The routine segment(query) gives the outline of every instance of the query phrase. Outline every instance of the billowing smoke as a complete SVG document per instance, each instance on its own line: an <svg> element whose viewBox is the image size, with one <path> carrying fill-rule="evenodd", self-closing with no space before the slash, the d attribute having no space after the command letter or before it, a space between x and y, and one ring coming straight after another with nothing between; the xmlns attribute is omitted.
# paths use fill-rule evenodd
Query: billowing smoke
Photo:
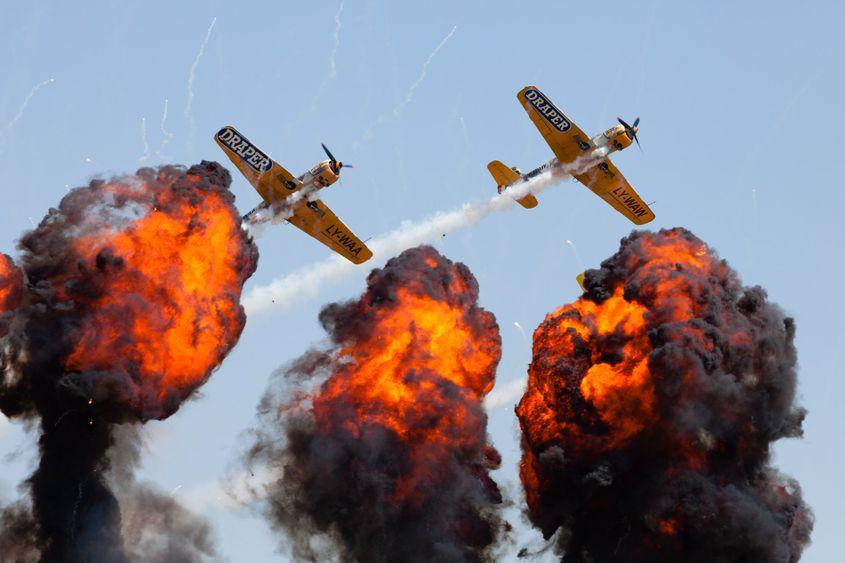
<svg viewBox="0 0 845 563"><path fill-rule="evenodd" d="M12 537L20 560L65 561L174 560L172 534L189 526L202 535L203 523L192 519L128 478L138 456L126 454L138 447L136 438L116 442L115 429L169 416L202 385L238 340L246 319L239 302L243 284L256 268L257 250L240 225L227 171L215 163L205 162L187 169L174 166L140 169L137 174L93 183L73 190L20 243L24 285L14 315L5 320L8 333L3 344L3 372L0 381L0 408L6 416L40 423L39 464L25 484L30 499L5 508L0 523L0 547L5 551ZM179 538L184 550L175 560L188 561L210 552L209 543L189 535ZM170 522L150 521L145 527L126 515L154 511L172 516ZM0 288L16 287L8 274L0 274ZM121 499L115 490L127 493Z"/></svg>
<svg viewBox="0 0 845 563"><path fill-rule="evenodd" d="M558 550L565 562L644 561L729 562L796 562L809 540L813 520L797 482L774 469L769 462L770 444L780 438L801 436L805 411L795 405L796 375L795 324L757 287L742 287L736 274L715 252L688 231L678 228L657 233L636 232L622 240L619 251L585 276L586 292L580 299L549 314L536 331L527 389L516 410L522 430L523 457L520 468L531 522L548 538L556 534Z"/></svg>
<svg viewBox="0 0 845 563"><path fill-rule="evenodd" d="M276 375L260 407L256 441L247 458L251 466L260 465L274 475L263 493L269 522L287 535L284 543L298 560L391 561L480 561L490 559L492 546L506 529L497 512L502 498L488 471L500 464L499 454L488 444L483 398L493 387L495 370L500 358L500 336L494 316L477 305L478 285L466 266L451 262L428 246L409 249L369 275L366 292L357 300L325 306L319 319L331 339L327 349L311 350ZM302 390L309 381L314 389Z"/></svg>

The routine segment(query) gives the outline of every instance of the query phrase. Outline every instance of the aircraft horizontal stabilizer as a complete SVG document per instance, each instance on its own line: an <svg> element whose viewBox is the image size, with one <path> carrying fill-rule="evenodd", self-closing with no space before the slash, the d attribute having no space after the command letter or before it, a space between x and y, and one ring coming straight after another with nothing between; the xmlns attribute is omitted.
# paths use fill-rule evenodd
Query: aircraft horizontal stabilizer
<svg viewBox="0 0 845 563"><path fill-rule="evenodd" d="M520 180L521 176L520 174L500 161L494 160L488 164L488 169L493 178L497 182L500 194L510 185ZM538 201L533 194L529 194L516 201L525 208L532 208L538 206Z"/></svg>

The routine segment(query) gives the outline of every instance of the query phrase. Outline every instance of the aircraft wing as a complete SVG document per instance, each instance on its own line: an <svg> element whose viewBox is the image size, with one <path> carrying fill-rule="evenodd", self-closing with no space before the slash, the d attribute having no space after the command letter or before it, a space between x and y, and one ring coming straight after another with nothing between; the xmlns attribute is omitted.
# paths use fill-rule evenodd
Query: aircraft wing
<svg viewBox="0 0 845 563"><path fill-rule="evenodd" d="M650 222L655 218L654 214L615 166L607 157L584 173L575 176L579 181L603 199L635 224L640 225Z"/></svg>
<svg viewBox="0 0 845 563"><path fill-rule="evenodd" d="M535 86L526 86L516 96L539 131L561 163L565 164L573 162L580 156L591 150L590 139L582 130L567 117L541 92Z"/></svg>
<svg viewBox="0 0 845 563"><path fill-rule="evenodd" d="M286 220L292 224L357 265L371 258L373 254L331 210L319 198L296 207L293 215Z"/></svg>
<svg viewBox="0 0 845 563"><path fill-rule="evenodd" d="M225 126L215 136L215 140L232 162L254 187L265 201L270 204L283 201L287 196L296 191L301 183L288 171L264 153L244 136L231 126Z"/></svg>

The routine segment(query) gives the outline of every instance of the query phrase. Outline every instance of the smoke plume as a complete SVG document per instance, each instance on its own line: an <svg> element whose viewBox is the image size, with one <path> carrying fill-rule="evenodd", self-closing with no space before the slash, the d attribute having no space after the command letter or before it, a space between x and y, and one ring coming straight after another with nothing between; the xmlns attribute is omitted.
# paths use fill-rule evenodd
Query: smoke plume
<svg viewBox="0 0 845 563"><path fill-rule="evenodd" d="M585 276L586 292L580 299L549 314L536 331L527 389L516 410L522 430L523 456L520 469L531 521L548 538L555 534L563 562L646 561L729 562L797 562L812 530L812 513L802 500L799 484L769 465L770 444L780 438L801 436L804 410L795 405L796 375L795 324L757 287L742 287L736 273L703 242L682 228L653 233L635 232L623 240L619 251Z"/></svg>
<svg viewBox="0 0 845 563"><path fill-rule="evenodd" d="M24 486L31 498L6 508L0 521L0 547L7 548L7 538L17 535L18 560L67 561L194 560L209 544L181 537L182 546L198 545L202 550L169 556L167 535L202 526L175 508L168 509L173 520L155 530L124 515L161 509L162 500L126 479L138 457L124 453L137 447L136 437L116 441L116 429L170 416L202 385L238 340L246 318L239 302L243 284L256 268L257 250L240 226L228 172L216 163L204 162L189 169L173 166L141 169L135 174L74 189L19 243L24 284L10 282L16 274L0 273L1 291L21 286L16 312L5 321L8 333L3 344L3 372L0 381L0 408L6 416L40 423L39 464ZM137 530L146 549L140 554L127 530ZM0 304L9 307L11 297L0 297Z"/></svg>
<svg viewBox="0 0 845 563"><path fill-rule="evenodd" d="M305 560L382 561L488 561L492 547L505 528L498 515L501 494L487 472L500 464L499 454L488 444L483 398L493 387L495 370L500 358L500 337L494 316L477 305L478 285L465 265L452 263L428 246L406 251L369 275L366 292L357 300L327 305L319 318L330 339L328 349L309 351L277 375L260 406L260 422L248 462L265 466L275 475L264 491L269 521L290 538L294 557ZM288 381L301 390L291 400ZM303 384L311 381L313 390L303 391Z"/></svg>
<svg viewBox="0 0 845 563"><path fill-rule="evenodd" d="M565 174L554 175L548 171L511 187L502 193L480 202L467 203L451 211L437 213L418 222L405 221L396 229L373 238L367 242L374 254L374 260L378 260L380 256L392 256L407 249L438 240L444 235L475 224L492 213L508 210L517 206L516 200L530 194L538 194L549 187L572 177ZM309 298L314 298L325 284L337 283L358 271L357 266L340 257L331 256L323 261L308 265L276 279L267 285L254 287L244 298L244 307L249 315L272 309L286 310ZM259 221L266 221L274 216L270 213L260 215ZM573 165L572 170L580 170L580 165Z"/></svg>

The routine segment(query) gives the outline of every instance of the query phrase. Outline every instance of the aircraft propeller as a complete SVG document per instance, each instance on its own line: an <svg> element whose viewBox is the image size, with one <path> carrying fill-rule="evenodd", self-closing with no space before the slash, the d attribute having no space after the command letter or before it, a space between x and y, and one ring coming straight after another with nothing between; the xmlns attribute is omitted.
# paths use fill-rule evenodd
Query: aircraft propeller
<svg viewBox="0 0 845 563"><path fill-rule="evenodd" d="M637 136L638 125L640 121L639 115L634 121L633 125L630 125L626 122L620 117L617 117L618 122L623 125L625 129L628 136L637 143L637 144L641 151L642 149Z"/></svg>
<svg viewBox="0 0 845 563"><path fill-rule="evenodd" d="M344 167L353 168L353 165L349 164L345 164L342 162L337 160L323 142L321 145L330 160L330 165L333 172L339 176L340 174L340 169Z"/></svg>

